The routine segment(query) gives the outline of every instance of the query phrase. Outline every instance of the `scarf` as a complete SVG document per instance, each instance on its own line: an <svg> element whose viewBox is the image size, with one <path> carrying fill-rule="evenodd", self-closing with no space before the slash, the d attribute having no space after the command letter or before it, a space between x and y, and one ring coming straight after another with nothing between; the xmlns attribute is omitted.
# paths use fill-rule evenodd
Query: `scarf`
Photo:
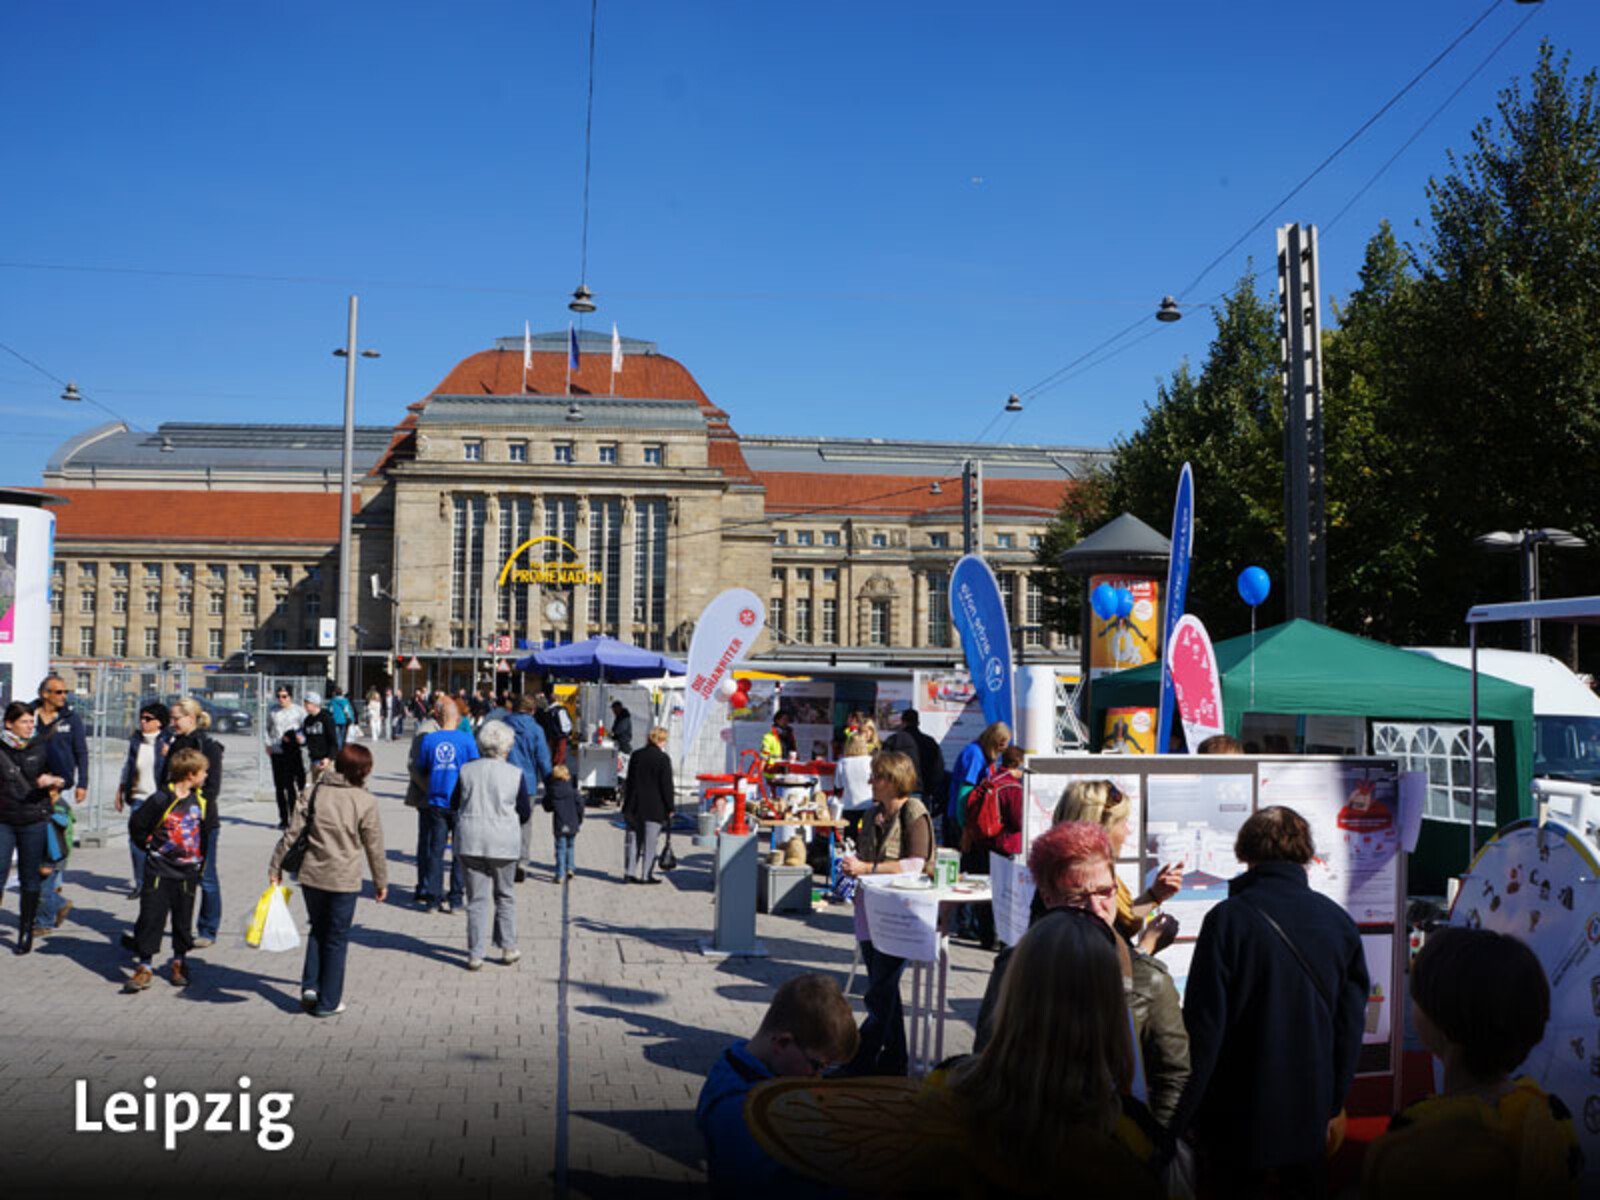
<svg viewBox="0 0 1600 1200"><path fill-rule="evenodd" d="M20 750L28 745L29 741L20 737L7 728L0 728L0 742L12 749Z"/></svg>

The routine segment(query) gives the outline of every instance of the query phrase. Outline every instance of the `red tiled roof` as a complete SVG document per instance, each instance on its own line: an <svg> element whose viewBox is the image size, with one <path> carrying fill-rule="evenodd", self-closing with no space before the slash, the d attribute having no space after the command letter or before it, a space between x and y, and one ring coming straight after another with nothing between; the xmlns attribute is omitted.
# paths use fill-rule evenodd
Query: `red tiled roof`
<svg viewBox="0 0 1600 1200"><path fill-rule="evenodd" d="M663 355L627 355L615 383L615 395L641 399L674 399L691 401L705 408L713 407L688 370L675 360ZM491 350L474 354L461 361L433 391L433 395L515 395L523 393L522 352ZM567 391L566 354L534 352L527 378L528 393L563 396ZM612 392L609 354L588 354L581 357L579 370L572 375L571 390L576 395L606 395Z"/></svg>
<svg viewBox="0 0 1600 1200"><path fill-rule="evenodd" d="M339 498L338 493L250 492L151 489L51 489L51 493L69 502L51 508L57 519L57 540L130 541L169 542L180 548L184 543L258 543L334 545L339 538Z"/></svg>
<svg viewBox="0 0 1600 1200"><path fill-rule="evenodd" d="M756 480L766 487L766 512L773 516L817 510L844 515L859 511L889 515L948 515L955 519L961 513L961 480L958 472L954 476L856 475L772 471L756 473ZM1067 486L1065 480L1015 480L986 478L982 488L985 515L1050 516L1057 512ZM936 479L941 484L941 494L932 494L929 488Z"/></svg>

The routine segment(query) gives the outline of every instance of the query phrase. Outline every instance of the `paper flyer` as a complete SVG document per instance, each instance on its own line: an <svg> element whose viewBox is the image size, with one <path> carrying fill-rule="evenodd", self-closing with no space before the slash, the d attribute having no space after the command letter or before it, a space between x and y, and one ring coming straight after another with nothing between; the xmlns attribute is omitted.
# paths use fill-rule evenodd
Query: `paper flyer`
<svg viewBox="0 0 1600 1200"><path fill-rule="evenodd" d="M902 881L913 877L885 877L861 878L868 930L875 950L915 962L933 962L938 956L938 896L931 887L907 887Z"/></svg>
<svg viewBox="0 0 1600 1200"><path fill-rule="evenodd" d="M1284 805L1300 813L1309 822L1317 854L1308 871L1312 887L1342 905L1359 924L1393 924L1397 918L1395 896L1401 835L1397 776L1385 768L1336 762L1264 762L1260 769L1260 805Z"/></svg>
<svg viewBox="0 0 1600 1200"><path fill-rule="evenodd" d="M1032 903L1035 893L1035 886L1025 864L996 853L990 853L990 880L996 935L998 939L1008 945L1016 945L1029 927Z"/></svg>

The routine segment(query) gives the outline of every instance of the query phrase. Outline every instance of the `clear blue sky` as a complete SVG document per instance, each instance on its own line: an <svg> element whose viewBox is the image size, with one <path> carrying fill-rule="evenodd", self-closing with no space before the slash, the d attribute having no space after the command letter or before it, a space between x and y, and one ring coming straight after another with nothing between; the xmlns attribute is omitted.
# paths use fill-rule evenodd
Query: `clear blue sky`
<svg viewBox="0 0 1600 1200"><path fill-rule="evenodd" d="M1491 0L1358 0L1288 9L1278 0L1156 5L950 2L751 4L720 0L600 0L588 282L602 305L589 325L653 340L688 366L741 432L974 438L1003 404L1185 287L1196 274L1486 8ZM461 358L523 328L562 329L578 274L589 5L586 0L231 4L31 1L0 10L0 132L8 181L0 208L0 262L313 279L311 283L0 267L0 340L147 429L164 420L338 421L346 295L362 295L362 341L384 355L361 369L358 420L393 424ZM1325 293L1347 293L1364 243L1384 216L1414 239L1426 182L1548 36L1584 71L1600 61L1600 8L1590 0L1551 0L1323 240ZM1506 0L1447 60L1186 298L1208 300L1254 263L1270 272L1277 223L1327 222L1530 9ZM1101 445L1136 426L1160 376L1203 355L1212 327L1203 310L1031 401L1022 417L990 429L1008 440ZM104 415L58 402L60 387L0 352L0 481L34 484L52 447Z"/></svg>

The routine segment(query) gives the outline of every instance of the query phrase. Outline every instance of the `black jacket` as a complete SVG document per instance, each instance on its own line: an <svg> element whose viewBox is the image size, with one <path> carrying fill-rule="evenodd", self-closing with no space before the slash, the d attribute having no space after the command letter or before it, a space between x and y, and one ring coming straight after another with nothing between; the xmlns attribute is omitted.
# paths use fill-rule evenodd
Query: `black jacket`
<svg viewBox="0 0 1600 1200"><path fill-rule="evenodd" d="M667 824L674 810L673 766L670 756L655 743L649 743L629 757L622 809L623 815L636 823L651 822Z"/></svg>
<svg viewBox="0 0 1600 1200"><path fill-rule="evenodd" d="M165 852L159 836L163 822L169 811L179 814L185 805L198 804L202 810L201 824L203 829L213 823L212 812L214 805L202 799L203 793L192 792L185 800L177 801L165 787L151 794L129 816L129 835L131 844L146 851L146 869L166 878L198 880L203 872L203 859L191 865L181 865Z"/></svg>
<svg viewBox="0 0 1600 1200"><path fill-rule="evenodd" d="M543 808L553 814L553 821L557 834L565 830L575 835L581 826L584 816L584 804L578 789L571 779L562 780L550 779L544 785Z"/></svg>
<svg viewBox="0 0 1600 1200"><path fill-rule="evenodd" d="M632 753L633 726L631 714L625 710L620 713L614 714L611 730L613 740L618 751L622 753Z"/></svg>
<svg viewBox="0 0 1600 1200"><path fill-rule="evenodd" d="M35 782L40 774L51 773L47 749L41 741L36 741L18 750L0 743L0 823L15 826L33 825L48 820L53 804L49 789L39 787Z"/></svg>
<svg viewBox="0 0 1600 1200"><path fill-rule="evenodd" d="M943 804L947 790L946 774L940 749L936 740L918 730L901 728L884 740L883 749L906 754L917 769L918 791L931 811L939 811L939 806Z"/></svg>
<svg viewBox="0 0 1600 1200"><path fill-rule="evenodd" d="M1184 1001L1192 1073L1172 1126L1176 1134L1191 1125L1214 1152L1240 1168L1259 1169L1323 1158L1327 1123L1344 1105L1360 1055L1368 990L1366 962L1356 924L1336 903L1310 889L1305 870L1296 864L1267 862L1232 880L1229 897L1205 916L1188 976ZM1293 950L1263 915L1268 912L1293 943Z"/></svg>
<svg viewBox="0 0 1600 1200"><path fill-rule="evenodd" d="M222 787L224 749L218 741L203 731L197 729L189 733L173 735L167 745L165 753L159 757L157 767L157 784L164 789L168 781L168 766L172 754L182 748L198 749L207 760L207 777L200 790L205 798L205 826L215 828L220 821L218 800Z"/></svg>
<svg viewBox="0 0 1600 1200"><path fill-rule="evenodd" d="M53 723L46 725L37 716L42 706L42 701L35 701L33 707L37 721L34 742L48 748L48 773L59 775L64 779L63 791L88 786L88 770L89 760L85 719L69 705L62 709Z"/></svg>
<svg viewBox="0 0 1600 1200"><path fill-rule="evenodd" d="M337 726L326 708L320 708L316 714L308 714L302 727L308 759L313 764L326 760L331 760L338 754Z"/></svg>

